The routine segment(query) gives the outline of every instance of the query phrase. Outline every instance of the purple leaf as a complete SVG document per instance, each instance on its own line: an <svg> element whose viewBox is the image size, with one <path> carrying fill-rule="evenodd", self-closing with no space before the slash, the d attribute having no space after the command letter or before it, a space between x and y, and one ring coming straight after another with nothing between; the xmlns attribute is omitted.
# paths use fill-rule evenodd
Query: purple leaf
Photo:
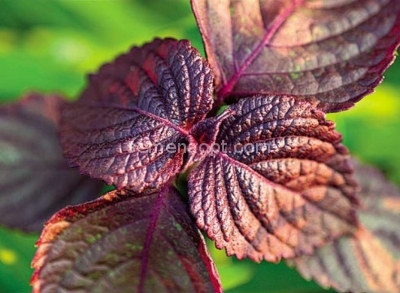
<svg viewBox="0 0 400 293"><path fill-rule="evenodd" d="M0 188L1 192L0 199L0 224L13 228L17 228L27 231L41 231L44 223L52 214L66 205L79 203L94 199L102 187L102 183L80 175L77 171L70 169L62 155L59 140L57 134L57 129L60 113L60 107L65 103L61 97L55 96L45 96L37 94L30 94L14 104L1 105L0 110Z"/></svg>
<svg viewBox="0 0 400 293"><path fill-rule="evenodd" d="M128 53L119 57L112 63L104 65L97 74L90 77L90 83L79 100L66 108L62 125L62 143L65 154L73 166L78 166L81 171L95 178L99 178L110 184L114 184L118 188L128 188L139 192L146 188L158 188L181 170L184 158L184 153L181 146L186 145L189 139L189 132L193 125L202 120L212 107L212 77L209 67L196 50L190 46L189 41L163 40L157 39L139 48L135 47Z"/></svg>
<svg viewBox="0 0 400 293"><path fill-rule="evenodd" d="M353 237L343 237L317 250L314 256L304 256L291 261L306 279L312 278L325 287L332 287L342 292L398 293L400 286L400 231L399 227L400 215L400 191L393 185L386 180L382 174L375 169L356 163L355 176L361 185L360 200L363 208L359 211L361 226Z"/></svg>
<svg viewBox="0 0 400 293"><path fill-rule="evenodd" d="M209 134L212 120L219 131L215 138L206 140L209 148L203 147L202 160L190 173L188 179L191 210L197 222L198 227L206 232L211 239L215 240L217 248L226 248L228 255L235 255L239 258L249 257L254 260L280 261L281 257L288 258L298 255L312 253L314 248L345 233L353 231L356 223L354 208L357 202L354 196L355 184L351 177L352 169L349 165L347 149L340 144L341 135L334 130L334 123L325 120L323 112L317 110L310 104L290 97L266 96L255 96L246 98L231 106L219 117L206 120L202 124L210 124L202 130ZM196 129L199 133L202 127L197 125Z"/></svg>
<svg viewBox="0 0 400 293"><path fill-rule="evenodd" d="M71 292L156 292L222 292L216 269L208 253L204 240L187 212L187 207L175 190L165 187L158 192L144 194L136 194L130 191L113 191L94 201L84 204L66 208L55 214L47 224L37 244L38 248L32 264L35 270L31 281L34 287L33 292L50 292L56 290Z"/></svg>
<svg viewBox="0 0 400 293"><path fill-rule="evenodd" d="M350 0L334 1L270 0L264 1L246 0L232 1L228 0L214 1L209 0L199 1L191 0L192 7L200 29L209 62L215 74L219 102L228 97L238 97L261 93L274 94L286 94L310 101L326 112L333 112L348 109L364 96L372 91L382 79L382 74L393 60L393 54L400 43L400 0Z"/></svg>

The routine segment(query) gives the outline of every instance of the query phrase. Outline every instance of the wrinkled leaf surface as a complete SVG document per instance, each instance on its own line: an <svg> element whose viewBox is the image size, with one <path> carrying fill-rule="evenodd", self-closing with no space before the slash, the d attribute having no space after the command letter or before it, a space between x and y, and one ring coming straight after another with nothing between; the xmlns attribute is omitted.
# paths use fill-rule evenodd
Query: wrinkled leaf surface
<svg viewBox="0 0 400 293"><path fill-rule="evenodd" d="M192 126L203 119L212 107L212 77L209 67L196 50L190 46L189 41L163 40L157 39L141 47L135 47L129 52L119 57L112 63L104 65L97 74L90 76L89 85L77 102L68 106L64 112L61 137L64 153L73 166L78 166L81 171L102 180L119 188L128 188L139 192L146 188L158 188L181 170L184 158L182 146L188 143L188 133Z"/></svg>
<svg viewBox="0 0 400 293"><path fill-rule="evenodd" d="M260 93L277 94L287 94L311 101L326 112L334 112L347 109L371 91L382 80L382 74L394 58L393 54L400 42L400 0L332 0L328 1L320 0L269 0L265 1L251 0L232 1L228 0L217 1L207 0L202 1L192 0L192 5L202 36L208 59L216 76L219 101L231 96L237 97Z"/></svg>
<svg viewBox="0 0 400 293"><path fill-rule="evenodd" d="M121 191L113 191L94 201L76 206L68 207L55 214L47 224L37 244L38 248L33 261L35 272L32 278L33 292L50 292L61 290L68 292L134 292L222 292L215 267L209 255L202 236L194 225L182 201L176 191L167 187L158 192L143 194Z"/></svg>
<svg viewBox="0 0 400 293"><path fill-rule="evenodd" d="M315 247L354 229L356 222L354 208L358 202L354 196L355 184L351 176L352 170L348 161L348 151L341 143L341 135L334 130L334 123L325 120L323 112L317 110L309 104L289 97L267 96L256 96L246 98L228 108L222 115L223 119L217 117L215 125L219 130L215 138L209 142L209 153L204 147L203 158L188 176L191 209L199 227L207 232L208 236L215 241L218 248L225 248L229 255L233 254L240 258L249 257L257 261L264 259L277 262L281 257L288 258L301 254L312 253ZM203 125L212 124L214 117L204 121Z"/></svg>
<svg viewBox="0 0 400 293"><path fill-rule="evenodd" d="M360 199L362 207L358 214L362 225L353 237L343 237L317 250L315 256L304 256L296 259L292 262L304 277L313 279L325 287L332 287L341 292L399 293L400 284L400 230L399 226L400 216L400 193L397 187L387 181L381 173L373 168L356 163L355 175L361 186Z"/></svg>

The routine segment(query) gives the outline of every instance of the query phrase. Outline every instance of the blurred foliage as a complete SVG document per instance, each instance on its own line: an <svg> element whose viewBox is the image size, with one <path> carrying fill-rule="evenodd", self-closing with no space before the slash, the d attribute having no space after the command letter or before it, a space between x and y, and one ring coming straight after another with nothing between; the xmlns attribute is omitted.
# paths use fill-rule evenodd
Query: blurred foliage
<svg viewBox="0 0 400 293"><path fill-rule="evenodd" d="M381 169L388 178L400 185L400 170L399 166L400 160L400 141L399 137L400 123L400 63L398 60L388 72L387 76L390 78L378 87L375 93L366 97L351 110L346 112L331 114L327 116L336 122L338 131L342 133L344 138L344 144L349 148L351 153L363 161L375 165Z"/></svg>
<svg viewBox="0 0 400 293"><path fill-rule="evenodd" d="M130 46L139 45L156 37L173 37L181 39L190 39L194 46L202 50L201 40L187 0L144 0L140 1L108 0L102 1L58 0L0 0L0 101L5 102L14 100L29 90L64 93L68 98L74 99L84 86L87 73L94 72L103 62L111 60L120 53L127 51ZM397 136L400 126L400 62L396 62L387 72L387 80L377 89L376 93L366 98L350 111L328 115L329 119L336 120L338 129L344 136L344 142L354 155L365 161L379 166L390 178L400 185L400 140ZM302 279L297 272L283 264L271 264L264 262L257 264L247 260L241 261L226 257L223 252L216 250L209 242L212 255L216 261L224 287L228 293L244 292L248 293L269 292L273 293L330 292L319 288L316 284ZM0 293L30 292L29 280L31 275L30 262L34 253L34 243L39 235L21 235L17 232L0 229Z"/></svg>
<svg viewBox="0 0 400 293"><path fill-rule="evenodd" d="M63 92L74 98L85 83L85 75L89 72L94 72L105 61L111 60L119 54L126 51L133 45L139 45L156 37L172 36L178 38L191 39L196 47L201 47L201 40L191 13L189 3L184 0L166 0L128 1L119 0L97 1L75 1L68 0L58 1L38 0L34 1L18 0L0 0L1 5L0 14L0 75L2 79L2 84L7 85L0 88L0 99L11 99L28 90L36 89Z"/></svg>

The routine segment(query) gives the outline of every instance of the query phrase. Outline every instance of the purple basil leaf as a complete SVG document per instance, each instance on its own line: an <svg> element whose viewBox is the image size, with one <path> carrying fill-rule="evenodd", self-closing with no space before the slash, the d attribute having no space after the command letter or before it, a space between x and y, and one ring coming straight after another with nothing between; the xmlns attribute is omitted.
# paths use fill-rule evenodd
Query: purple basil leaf
<svg viewBox="0 0 400 293"><path fill-rule="evenodd" d="M257 96L246 98L229 107L223 120L217 118L219 125L219 132L214 141L208 141L210 152L190 173L188 179L191 209L199 228L207 232L208 236L215 241L218 248L225 248L229 256L235 254L238 258L249 257L254 260L278 261L282 257L287 258L306 253L311 254L315 247L353 230L357 222L354 211L357 201L354 196L355 186L346 148L340 144L341 135L334 130L334 123L324 120L324 113L314 108L311 104L289 97L267 96ZM205 131L210 131L208 126Z"/></svg>
<svg viewBox="0 0 400 293"><path fill-rule="evenodd" d="M204 240L187 212L187 207L175 190L165 187L161 191L144 194L135 194L130 191L113 191L94 201L80 205L66 208L55 214L47 224L37 244L38 248L32 264L35 270L31 281L34 288L32 292L51 292L58 290L69 292L189 292L222 292L216 269L208 253Z"/></svg>
<svg viewBox="0 0 400 293"><path fill-rule="evenodd" d="M52 216L56 211L69 204L75 204L94 199L100 191L102 183L80 175L77 171L70 168L63 157L57 133L57 128L60 115L60 107L65 103L61 97L55 96L45 96L38 94L30 94L14 104L8 104L0 106L0 186L1 193L0 198L0 224L8 227L21 229L26 231L37 232L42 230L44 222Z"/></svg>
<svg viewBox="0 0 400 293"><path fill-rule="evenodd" d="M196 50L190 46L189 41L163 40L157 39L139 48L135 47L128 53L119 57L112 63L104 65L97 74L91 76L88 88L84 91L79 101L70 105L65 109L61 135L64 152L72 164L92 177L101 179L109 184L113 184L120 189L125 187L139 192L146 188L158 188L181 170L185 154L179 146L188 143L189 138L188 134L193 125L202 120L212 107L212 77L209 67Z"/></svg>
<svg viewBox="0 0 400 293"><path fill-rule="evenodd" d="M393 60L393 54L400 43L400 0L367 0L319 1L285 0L250 1L246 0L233 1L227 0L216 1L208 0L200 1L192 0L192 7L202 35L208 59L215 74L219 101L231 95L237 97L260 93L275 94L287 94L311 101L327 113L348 109L365 95L371 92L382 79L382 74Z"/></svg>
<svg viewBox="0 0 400 293"><path fill-rule="evenodd" d="M312 278L325 287L332 287L341 292L399 293L400 284L400 231L399 227L400 217L400 190L388 182L380 172L373 168L356 163L355 176L361 185L360 200L362 207L359 211L361 226L354 237L343 237L317 250L314 256L304 256L290 262L296 266L303 276L308 279Z"/></svg>

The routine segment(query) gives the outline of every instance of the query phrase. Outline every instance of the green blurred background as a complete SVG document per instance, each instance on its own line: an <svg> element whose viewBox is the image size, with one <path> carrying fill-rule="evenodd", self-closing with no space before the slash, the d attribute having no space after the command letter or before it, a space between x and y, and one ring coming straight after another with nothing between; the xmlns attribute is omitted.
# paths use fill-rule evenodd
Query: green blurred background
<svg viewBox="0 0 400 293"><path fill-rule="evenodd" d="M30 89L45 92L58 92L66 94L68 98L75 98L84 85L87 73L96 71L103 62L111 60L117 55L126 51L131 45L139 45L156 37L174 37L180 39L190 39L193 45L203 52L201 40L187 0L160 0L126 1L120 0L90 1L68 0L61 1L51 0L0 0L0 102L13 101ZM400 62L396 62L387 72L385 81L374 94L367 97L352 110L344 113L332 114L328 116L337 122L338 129L344 136L344 142L356 157L380 167L390 179L400 184L400 142L398 129L400 125ZM225 291L229 293L256 293L260 292L283 293L335 292L324 290L314 283L303 280L295 270L289 268L284 264L253 263L247 260L241 261L226 257L223 251L218 251L209 244L212 254L216 261ZM0 293L30 292L29 280L31 275L30 262L35 250L34 243L39 235L26 235L0 228Z"/></svg>

